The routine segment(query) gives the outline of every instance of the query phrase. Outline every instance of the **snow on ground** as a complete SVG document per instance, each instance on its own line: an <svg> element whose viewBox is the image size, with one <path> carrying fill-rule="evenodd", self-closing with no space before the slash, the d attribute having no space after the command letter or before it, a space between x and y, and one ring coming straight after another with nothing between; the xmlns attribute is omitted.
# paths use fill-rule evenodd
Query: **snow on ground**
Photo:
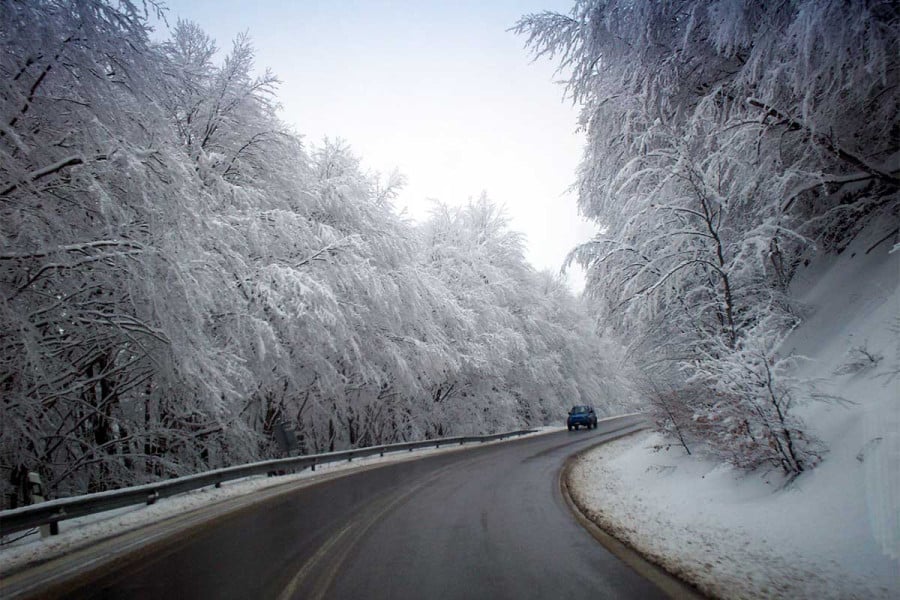
<svg viewBox="0 0 900 600"><path fill-rule="evenodd" d="M786 485L777 472L745 474L685 453L655 433L643 432L600 447L582 456L572 469L570 487L576 501L599 525L710 595L726 598L900 598L900 304L900 252L888 253L892 241L865 253L880 236L873 234L857 241L841 255L811 266L799 276L793 293L807 306L804 322L786 341L784 348L807 357L798 375L812 382L830 401L816 401L810 396L797 412L830 449L821 465Z"/></svg>
<svg viewBox="0 0 900 600"><path fill-rule="evenodd" d="M37 530L21 534L12 534L0 549L0 576L18 570L29 564L45 561L101 540L149 525L170 517L206 508L225 501L271 488L308 480L312 483L330 474L422 458L433 454L459 451L472 448L473 443L462 446L448 446L390 453L383 457L375 456L354 459L350 462L336 462L317 465L315 472L306 470L296 474L274 477L258 476L224 482L220 488L206 487L175 496L161 499L149 506L140 504L59 522L59 535L41 538ZM535 433L487 443L492 444L563 430L564 426L539 427Z"/></svg>

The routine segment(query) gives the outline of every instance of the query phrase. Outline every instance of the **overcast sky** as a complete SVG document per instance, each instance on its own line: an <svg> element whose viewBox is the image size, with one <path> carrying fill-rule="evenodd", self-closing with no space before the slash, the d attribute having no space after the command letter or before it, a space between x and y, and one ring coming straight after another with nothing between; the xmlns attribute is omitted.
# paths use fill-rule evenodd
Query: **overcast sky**
<svg viewBox="0 0 900 600"><path fill-rule="evenodd" d="M554 66L547 61L532 63L521 38L507 31L523 14L545 10L568 12L571 0L394 1L382 0L260 0L253 2L233 0L167 0L170 26L179 18L194 20L226 51L237 33L248 30L256 49L258 69L271 68L282 81L279 94L283 119L313 143L325 136L345 138L366 167L386 173L397 167L409 180L396 205L417 221L427 216L431 199L461 205L485 191L492 200L505 206L513 228L527 235L528 259L536 268L557 270L573 245L589 238L595 229L578 217L574 195L565 191L573 183L584 137L576 132L576 109L563 99L562 87L554 83ZM584 285L579 273L569 277L575 290Z"/></svg>

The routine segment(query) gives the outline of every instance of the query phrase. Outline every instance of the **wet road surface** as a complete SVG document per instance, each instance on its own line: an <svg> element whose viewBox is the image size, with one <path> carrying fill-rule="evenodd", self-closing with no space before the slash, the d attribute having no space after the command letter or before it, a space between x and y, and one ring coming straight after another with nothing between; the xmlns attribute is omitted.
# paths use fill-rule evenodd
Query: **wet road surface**
<svg viewBox="0 0 900 600"><path fill-rule="evenodd" d="M93 571L85 569L77 578L40 593L40 597L107 598L336 598L344 599L483 598L664 598L661 591L608 552L575 521L559 490L558 475L566 458L635 422L634 416L618 420L601 422L597 430L566 431L455 451L366 470L308 486L233 512L119 558L115 563Z"/></svg>

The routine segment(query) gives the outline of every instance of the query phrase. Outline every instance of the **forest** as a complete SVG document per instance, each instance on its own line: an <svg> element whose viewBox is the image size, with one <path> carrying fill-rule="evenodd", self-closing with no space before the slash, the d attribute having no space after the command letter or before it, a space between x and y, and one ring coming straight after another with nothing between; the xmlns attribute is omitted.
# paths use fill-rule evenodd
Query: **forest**
<svg viewBox="0 0 900 600"><path fill-rule="evenodd" d="M790 293L797 274L814 258L841 252L865 229L897 252L900 194L900 5L889 0L687 0L575 0L569 12L524 15L512 28L532 56L556 60L569 101L578 104L586 146L575 180L580 212L597 225L596 238L573 249L569 261L587 269L587 291L576 299L558 274L536 271L525 261L524 242L496 203L485 195L462 206L435 203L429 219L413 223L394 207L404 175L367 172L346 141L308 140L278 119L278 76L256 64L252 39L242 34L221 50L197 23L169 23L165 42L151 37L151 22L165 12L162 3L106 0L0 0L0 509L13 505L19 473L40 472L50 498L99 491L283 455L273 435L282 426L296 430L301 453L559 423L567 405L594 404L604 414L645 407L675 446L745 469L776 469L791 477L815 467L828 451L796 413L803 402L835 401L792 374L802 358L780 347L806 310ZM876 359L859 347L859 364Z"/></svg>
<svg viewBox="0 0 900 600"><path fill-rule="evenodd" d="M569 258L588 269L588 292L601 336L625 344L625 362L642 397L649 400L659 429L669 433L675 445L745 469L776 469L790 478L817 465L827 450L796 414L803 402L842 402L817 391L815 382L798 380L795 367L803 360L780 344L804 318L804 308L790 293L793 279L813 258L839 254L864 230L877 231L875 245L899 251L900 194L900 4L887 0L798 0L787 2L752 0L578 0L568 15L546 12L524 16L515 27L535 56L549 56L558 63L569 97L581 106L580 123L588 138L577 180L580 211L598 224L598 236L574 250ZM848 368L859 370L881 359L862 345L853 349Z"/></svg>
<svg viewBox="0 0 900 600"><path fill-rule="evenodd" d="M367 173L346 143L331 138L311 143L278 120L278 76L255 65L252 40L241 34L222 53L197 23L170 23L166 42L153 41L148 24L161 8L155 2L1 0L0 5L0 237L0 484L4 508L13 504L22 472L40 472L50 498L99 491L283 455L272 433L281 426L295 430L302 454L433 437L494 432L560 421L571 404L593 403L604 413L628 404L588 313L557 274L536 271L525 261L523 237L510 229L502 210L484 195L462 207L436 203L428 221L414 224L392 207L403 175Z"/></svg>

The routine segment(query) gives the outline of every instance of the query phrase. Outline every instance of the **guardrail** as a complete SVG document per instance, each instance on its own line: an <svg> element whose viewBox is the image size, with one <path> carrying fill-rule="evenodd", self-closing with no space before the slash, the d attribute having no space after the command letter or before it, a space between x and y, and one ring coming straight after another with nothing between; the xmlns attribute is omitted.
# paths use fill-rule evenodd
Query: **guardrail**
<svg viewBox="0 0 900 600"><path fill-rule="evenodd" d="M51 525L52 531L56 531L56 522L141 503L152 504L158 499L213 485L217 487L227 481L262 474L282 474L311 467L314 471L316 465L340 461L405 450L411 451L418 448L446 445L461 445L472 442L485 442L532 433L537 430L529 429L482 436L466 436L426 440L353 449L344 451L271 460L236 466L144 485L48 501L32 505L0 512L0 536L44 525Z"/></svg>

